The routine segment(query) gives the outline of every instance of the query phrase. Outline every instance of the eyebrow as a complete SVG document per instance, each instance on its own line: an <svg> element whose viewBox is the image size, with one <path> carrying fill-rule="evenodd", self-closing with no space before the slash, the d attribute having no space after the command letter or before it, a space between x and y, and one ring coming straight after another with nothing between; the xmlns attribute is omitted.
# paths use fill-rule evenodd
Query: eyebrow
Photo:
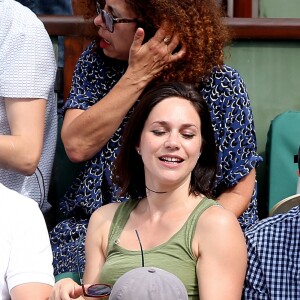
<svg viewBox="0 0 300 300"><path fill-rule="evenodd" d="M120 17L121 17L121 15L118 11L114 9L115 8L109 5L107 5L108 12L112 14L113 16L114 14L117 18Z"/></svg>
<svg viewBox="0 0 300 300"><path fill-rule="evenodd" d="M169 123L165 121L155 121L150 125L158 124L163 126L167 126ZM198 128L195 124L189 123L185 123L180 126L182 127L188 128L190 127L194 127L198 129Z"/></svg>
<svg viewBox="0 0 300 300"><path fill-rule="evenodd" d="M107 5L107 3L105 3L104 8L105 10L105 7L107 11L111 13L115 13L116 11L114 9L111 5Z"/></svg>

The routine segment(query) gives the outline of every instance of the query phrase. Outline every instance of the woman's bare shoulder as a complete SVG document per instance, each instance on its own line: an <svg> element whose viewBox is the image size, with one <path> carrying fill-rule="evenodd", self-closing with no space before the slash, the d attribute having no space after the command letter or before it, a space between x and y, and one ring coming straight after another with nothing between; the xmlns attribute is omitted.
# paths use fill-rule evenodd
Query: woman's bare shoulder
<svg viewBox="0 0 300 300"><path fill-rule="evenodd" d="M227 210L221 206L216 206L211 207L207 209L199 219L198 222L193 243L196 257L198 257L204 253L226 253L227 250L232 251L232 247L244 251L244 244L245 246L244 236L238 221L235 215L231 211Z"/></svg>
<svg viewBox="0 0 300 300"><path fill-rule="evenodd" d="M226 232L229 230L235 229L240 230L240 226L236 217L231 211L227 210L221 206L219 205L214 205L207 209L202 215L199 219L198 223L197 230L201 230L201 232L212 233L219 233Z"/></svg>
<svg viewBox="0 0 300 300"><path fill-rule="evenodd" d="M107 222L111 223L111 222L118 207L119 207L121 203L111 203L103 206L94 211L91 217L89 222L89 226L100 226Z"/></svg>

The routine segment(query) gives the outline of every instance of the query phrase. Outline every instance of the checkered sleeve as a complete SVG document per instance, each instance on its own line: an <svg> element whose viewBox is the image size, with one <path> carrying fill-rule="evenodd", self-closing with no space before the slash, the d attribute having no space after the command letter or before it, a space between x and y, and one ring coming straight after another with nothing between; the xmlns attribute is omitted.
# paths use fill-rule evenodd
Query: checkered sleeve
<svg viewBox="0 0 300 300"><path fill-rule="evenodd" d="M272 300L295 299L300 299L300 287L299 283L300 273L299 271L300 267L300 240L299 236L300 228L300 207L296 206L286 213L273 216L260 221L245 232L246 241L248 250L248 265L244 287L243 295L243 299L268 299Z"/></svg>
<svg viewBox="0 0 300 300"><path fill-rule="evenodd" d="M256 242L252 235L246 236L247 245L248 251L248 264L245 282L244 284L243 297L244 300L251 300L255 299L260 300L264 300L269 299L265 279L262 263L260 259L259 254L257 250Z"/></svg>

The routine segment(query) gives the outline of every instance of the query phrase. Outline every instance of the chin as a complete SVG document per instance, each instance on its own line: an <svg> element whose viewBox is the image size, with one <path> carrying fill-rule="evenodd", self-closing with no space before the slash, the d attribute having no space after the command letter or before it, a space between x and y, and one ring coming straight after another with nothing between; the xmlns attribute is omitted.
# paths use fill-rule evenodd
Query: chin
<svg viewBox="0 0 300 300"><path fill-rule="evenodd" d="M112 53L112 52L105 49L103 49L103 51L104 55L112 59L114 59L122 61L128 61L129 56L127 55L122 55L118 53Z"/></svg>

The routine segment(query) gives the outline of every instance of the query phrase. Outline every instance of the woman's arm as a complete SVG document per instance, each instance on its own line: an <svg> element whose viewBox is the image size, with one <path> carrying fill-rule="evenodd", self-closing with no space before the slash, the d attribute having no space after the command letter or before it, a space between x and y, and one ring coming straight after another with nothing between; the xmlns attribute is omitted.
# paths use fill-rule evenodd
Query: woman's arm
<svg viewBox="0 0 300 300"><path fill-rule="evenodd" d="M251 201L255 184L255 178L256 176L255 169L252 169L249 174L244 177L234 186L229 188L218 197L217 200L223 207L234 213L236 217L239 217L248 207Z"/></svg>
<svg viewBox="0 0 300 300"><path fill-rule="evenodd" d="M156 33L153 38L143 45L144 31L140 27L136 33L130 51L129 64L125 73L118 82L103 99L86 110L74 109L70 109L66 112L62 132L62 138L67 153L70 159L75 162L79 162L87 160L94 156L105 144L114 133L120 125L125 116L136 101L146 86L154 77L159 72L169 63L173 62L181 58L184 54L184 50L172 54L178 44L178 40L174 37L168 46L161 42L165 36L164 29L159 29Z"/></svg>
<svg viewBox="0 0 300 300"><path fill-rule="evenodd" d="M83 283L86 285L99 283L99 280L102 267L106 260L106 254L107 250L109 229L115 212L120 203L112 203L99 208L92 215L89 221L85 243L85 251L86 261L85 270L83 278ZM68 277L60 280L55 284L50 297L49 300L61 300L80 299L84 299L83 294L82 287ZM89 300L93 300L97 298L88 297Z"/></svg>
<svg viewBox="0 0 300 300"><path fill-rule="evenodd" d="M99 231L99 216L101 217L98 210L92 214L90 219L86 236L85 245L86 264L85 269L84 277L82 283L87 284L98 283L98 279L100 276L101 269L105 261L105 258L101 250L102 246L102 235ZM81 285L77 284L73 279L69 278L65 278L58 281L54 286L49 300L62 300L81 299L85 299L83 295L83 291ZM95 299L90 297L86 299Z"/></svg>
<svg viewBox="0 0 300 300"><path fill-rule="evenodd" d="M244 80L237 71L228 66L223 66L212 74L212 82L202 91L210 107L211 115L214 127L216 143L218 148L218 154L219 170L217 180L216 195L221 204L226 208L230 210L238 217L248 208L252 198L255 186L255 169L261 160L257 153L256 139L252 109ZM224 83L224 88L219 88L221 84ZM218 90L217 95L213 92Z"/></svg>
<svg viewBox="0 0 300 300"><path fill-rule="evenodd" d="M207 300L222 299L231 300L240 300L241 298L247 263L247 254L245 240L239 224L235 216L230 212L220 207L212 207L204 212L198 223L195 239L198 243L198 254L197 271L200 300Z"/></svg>

